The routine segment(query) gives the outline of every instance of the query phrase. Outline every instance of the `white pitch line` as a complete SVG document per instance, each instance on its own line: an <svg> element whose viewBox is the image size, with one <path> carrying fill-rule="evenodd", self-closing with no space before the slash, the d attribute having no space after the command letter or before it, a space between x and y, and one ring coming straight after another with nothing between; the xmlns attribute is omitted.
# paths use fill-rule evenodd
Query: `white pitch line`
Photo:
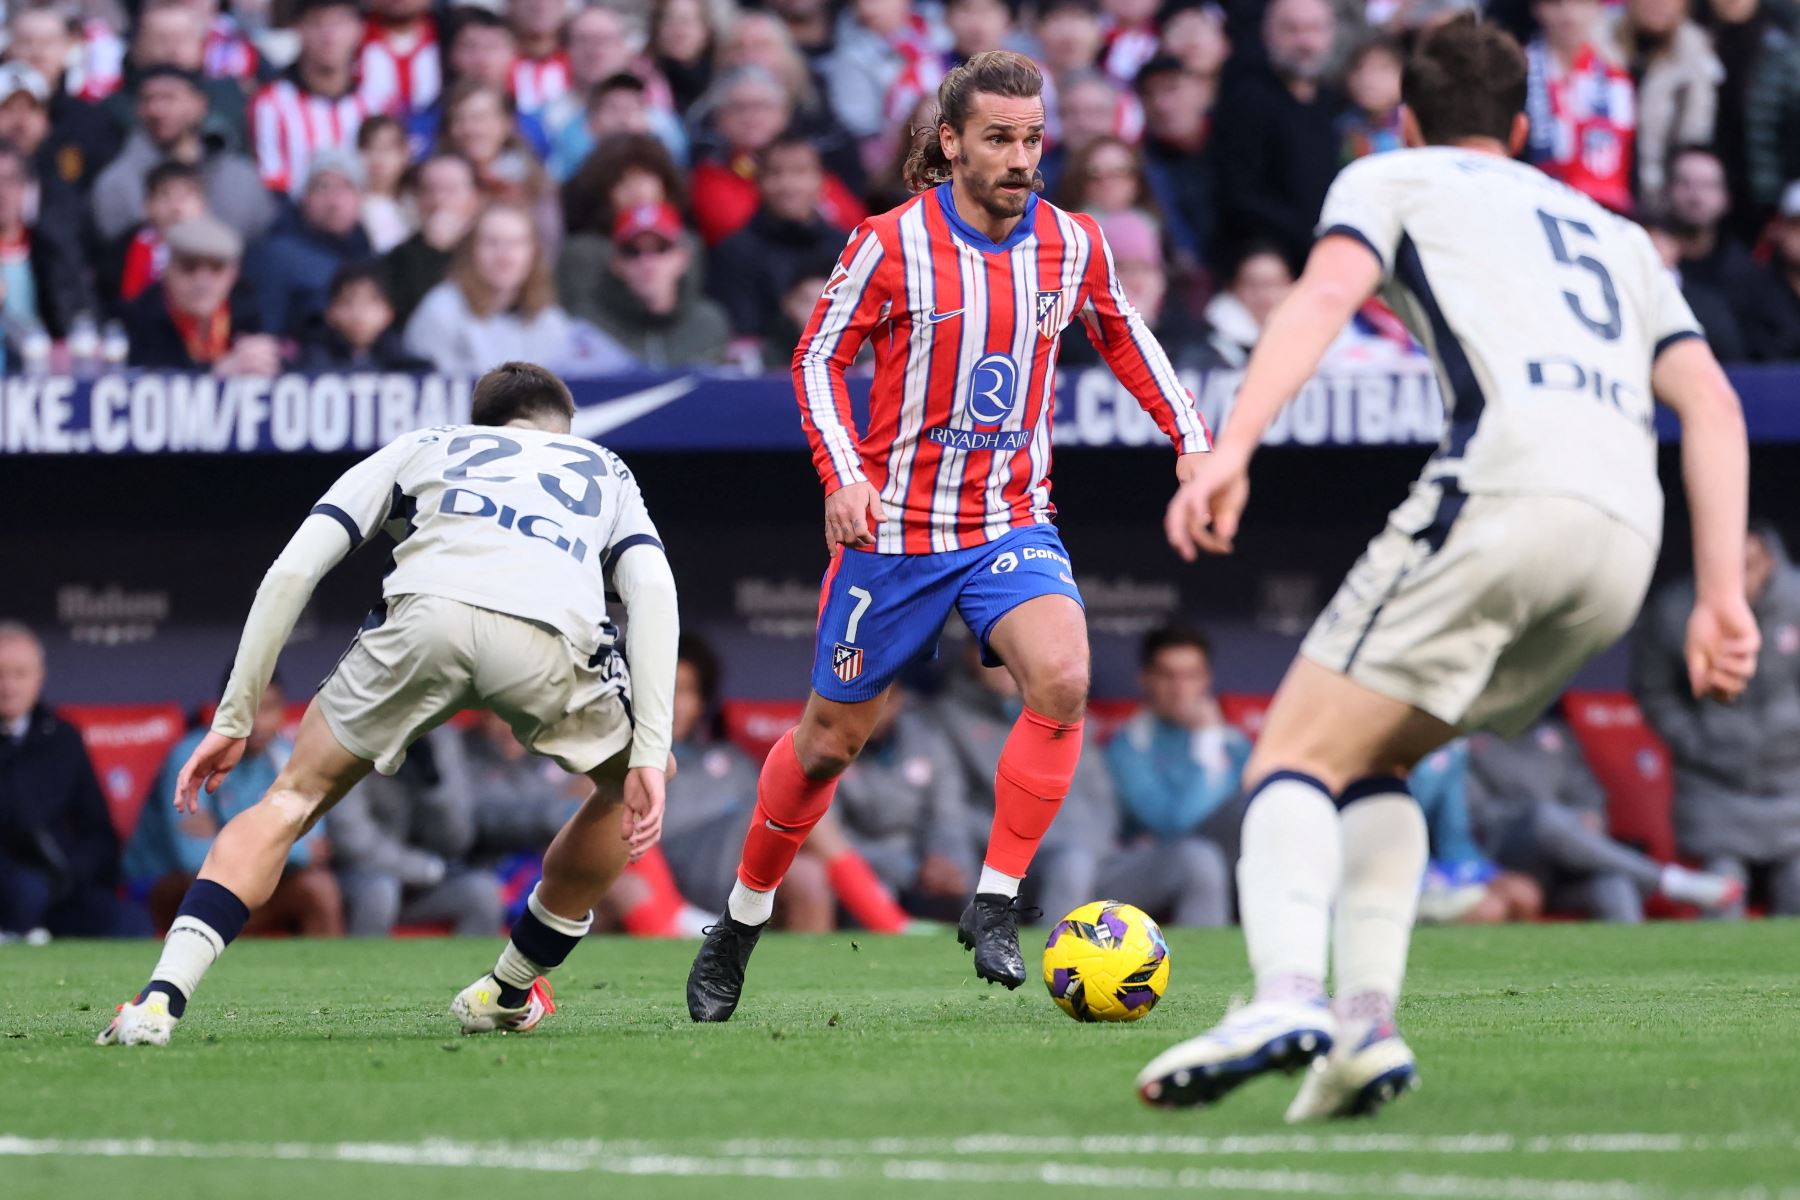
<svg viewBox="0 0 1800 1200"><path fill-rule="evenodd" d="M308 1161L403 1167L502 1169L562 1173L593 1172L623 1176L677 1178L759 1178L804 1181L883 1180L918 1184L969 1183L1191 1191L1201 1189L1329 1197L1374 1194L1424 1200L1662 1200L1672 1194L1623 1180L1536 1179L1515 1176L1487 1177L1409 1172L1363 1175L1305 1169L1115 1166L1053 1160L1023 1163L980 1163L870 1151L844 1156L793 1154L701 1154L654 1148L652 1143L592 1140L537 1143L467 1143L441 1138L418 1142L220 1143L157 1139L55 1139L0 1135L0 1157L83 1157L255 1161ZM1719 1194L1710 1200L1800 1200L1800 1192L1757 1190ZM1061 1147L1062 1153L1077 1152L1079 1140Z"/></svg>
<svg viewBox="0 0 1800 1200"><path fill-rule="evenodd" d="M1743 1135L1696 1135L1625 1132L1526 1136L1503 1133L1450 1135L1361 1134L1355 1135L1092 1135L1076 1137L985 1134L948 1138L798 1139L728 1139L707 1146L710 1153L725 1155L933 1155L1024 1154L1254 1156L1409 1153L1443 1155L1685 1153L1707 1151L1738 1151L1767 1146L1800 1148L1800 1141L1789 1139L1758 1139Z"/></svg>

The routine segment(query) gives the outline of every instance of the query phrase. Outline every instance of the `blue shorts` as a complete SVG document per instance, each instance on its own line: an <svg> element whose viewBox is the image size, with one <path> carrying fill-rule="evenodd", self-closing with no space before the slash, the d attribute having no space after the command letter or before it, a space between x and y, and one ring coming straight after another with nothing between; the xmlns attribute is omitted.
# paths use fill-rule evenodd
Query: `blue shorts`
<svg viewBox="0 0 1800 1200"><path fill-rule="evenodd" d="M1044 595L1063 595L1082 603L1066 550L1053 526L1038 525L1016 529L984 546L933 554L881 554L858 550L840 550L824 578L812 681L813 690L830 701L857 702L877 697L908 667L936 656L941 629L954 608L980 641L987 664L1000 665L987 644L993 627L1008 612L1027 601Z"/></svg>

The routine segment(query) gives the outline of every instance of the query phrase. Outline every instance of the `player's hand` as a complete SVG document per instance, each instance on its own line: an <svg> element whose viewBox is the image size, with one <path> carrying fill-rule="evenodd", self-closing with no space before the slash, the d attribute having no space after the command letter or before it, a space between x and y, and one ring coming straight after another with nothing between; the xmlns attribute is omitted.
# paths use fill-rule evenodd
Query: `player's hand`
<svg viewBox="0 0 1800 1200"><path fill-rule="evenodd" d="M209 730L178 774L174 807L179 812L191 814L198 810L198 790L203 785L208 793L213 795L242 758L246 739L228 737Z"/></svg>
<svg viewBox="0 0 1800 1200"><path fill-rule="evenodd" d="M1755 618L1746 600L1740 595L1723 602L1702 599L1697 601L1687 624L1685 650L1691 688L1694 697L1729 702L1740 696L1755 672L1762 639Z"/></svg>
<svg viewBox="0 0 1800 1200"><path fill-rule="evenodd" d="M886 518L878 493L872 484L865 481L847 485L826 498L825 534L828 550L833 551L840 545L857 548L869 548L875 546L875 530Z"/></svg>
<svg viewBox="0 0 1800 1200"><path fill-rule="evenodd" d="M629 859L635 862L656 845L660 838L665 804L665 774L660 768L640 767L629 770L624 783L623 800L624 810L623 831L630 848Z"/></svg>
<svg viewBox="0 0 1800 1200"><path fill-rule="evenodd" d="M1169 505L1165 518L1165 533L1170 544L1185 561L1193 562L1200 550L1215 554L1229 554L1249 495L1248 457L1229 451L1217 449L1204 457L1191 478L1182 483Z"/></svg>
<svg viewBox="0 0 1800 1200"><path fill-rule="evenodd" d="M1178 455L1176 467L1176 474L1178 483L1185 484L1192 480L1209 457L1209 452L1194 452Z"/></svg>

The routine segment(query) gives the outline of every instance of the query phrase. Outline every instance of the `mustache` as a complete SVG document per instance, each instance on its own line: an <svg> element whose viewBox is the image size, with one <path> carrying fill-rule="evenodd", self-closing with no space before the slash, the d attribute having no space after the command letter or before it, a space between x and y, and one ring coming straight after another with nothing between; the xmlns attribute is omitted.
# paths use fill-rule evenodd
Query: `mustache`
<svg viewBox="0 0 1800 1200"><path fill-rule="evenodd" d="M1044 185L1041 173L1035 172L1028 174L1010 172L995 180L994 187L1011 186L1030 187L1034 192L1041 191Z"/></svg>

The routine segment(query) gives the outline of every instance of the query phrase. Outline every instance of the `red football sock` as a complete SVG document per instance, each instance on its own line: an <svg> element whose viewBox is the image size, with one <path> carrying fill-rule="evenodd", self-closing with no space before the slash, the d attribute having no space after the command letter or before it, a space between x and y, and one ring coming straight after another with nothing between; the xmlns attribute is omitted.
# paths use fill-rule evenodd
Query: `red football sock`
<svg viewBox="0 0 1800 1200"><path fill-rule="evenodd" d="M627 932L636 936L671 937L681 935L678 919L684 902L660 848L652 848L646 855L625 867L646 889L646 896L620 915L621 923Z"/></svg>
<svg viewBox="0 0 1800 1200"><path fill-rule="evenodd" d="M1059 723L1027 708L1022 711L1003 748L995 779L995 814L985 859L985 864L1010 876L1024 877L1038 845L1049 828L1072 781L1083 744L1083 723Z"/></svg>
<svg viewBox="0 0 1800 1200"><path fill-rule="evenodd" d="M905 928L908 918L897 902L895 896L859 853L852 850L843 853L826 864L828 882L837 898L860 924L872 932L897 934Z"/></svg>
<svg viewBox="0 0 1800 1200"><path fill-rule="evenodd" d="M808 778L801 769L790 729L770 751L760 775L757 800L743 850L737 878L746 886L757 891L772 891L783 879L801 845L828 809L838 781L836 777L822 781Z"/></svg>

